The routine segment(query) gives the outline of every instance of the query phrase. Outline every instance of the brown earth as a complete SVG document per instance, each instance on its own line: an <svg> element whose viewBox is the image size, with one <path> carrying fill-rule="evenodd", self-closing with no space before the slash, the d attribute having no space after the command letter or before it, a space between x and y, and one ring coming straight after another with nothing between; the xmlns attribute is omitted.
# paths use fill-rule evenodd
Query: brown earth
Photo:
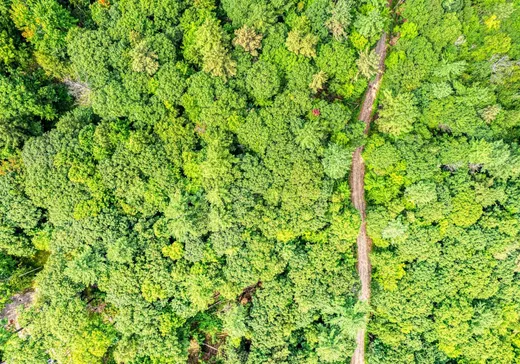
<svg viewBox="0 0 520 364"><path fill-rule="evenodd" d="M361 283L361 290L359 296L360 301L369 302L370 296L371 266L369 255L371 250L372 242L368 236L366 230L366 205L364 193L364 186L365 166L362 156L363 146L356 148L353 157L350 177L351 195L351 199L355 208L359 211L362 221L357 239L357 268ZM368 133L372 119L374 105L384 72L384 65L387 49L387 34L383 33L376 46L375 51L380 57L378 72L375 78L369 83L359 115L359 119L365 123L365 134L369 134ZM358 331L356 339L357 345L351 361L352 364L364 364L366 330L363 328Z"/></svg>
<svg viewBox="0 0 520 364"><path fill-rule="evenodd" d="M19 308L24 307L26 308L31 305L34 300L35 296L35 290L29 289L22 293L15 294L11 298L11 302L7 304L4 308L0 313L0 319L7 319L6 327L13 327L20 336L23 329L19 324L18 321Z"/></svg>

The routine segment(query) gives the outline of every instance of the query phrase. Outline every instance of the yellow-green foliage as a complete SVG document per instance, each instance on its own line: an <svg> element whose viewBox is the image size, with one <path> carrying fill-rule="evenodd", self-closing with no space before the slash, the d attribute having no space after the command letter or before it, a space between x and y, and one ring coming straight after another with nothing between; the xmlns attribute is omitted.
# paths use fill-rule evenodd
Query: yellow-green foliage
<svg viewBox="0 0 520 364"><path fill-rule="evenodd" d="M514 293L518 262L518 229L511 219L518 219L520 183L519 157L515 139L519 136L518 108L520 104L511 97L519 85L511 59L519 56L511 40L519 35L518 8L511 3L414 0L399 9L407 21L396 27L400 34L387 59L376 125L378 133L371 136L365 149L364 158L367 164L366 187L369 208L367 229L375 245L372 257L374 279L372 299L374 314L368 330L374 337L368 352L374 363L437 362L509 363L518 360L518 316L510 313L519 309L520 303ZM506 106L512 109L504 115Z"/></svg>

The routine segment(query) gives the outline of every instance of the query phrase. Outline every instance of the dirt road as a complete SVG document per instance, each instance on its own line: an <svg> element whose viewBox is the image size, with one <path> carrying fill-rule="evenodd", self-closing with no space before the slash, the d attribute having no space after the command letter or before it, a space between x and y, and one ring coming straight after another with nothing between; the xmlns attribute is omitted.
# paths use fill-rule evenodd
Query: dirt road
<svg viewBox="0 0 520 364"><path fill-rule="evenodd" d="M355 208L359 211L362 221L357 239L357 268L361 283L361 290L359 296L359 300L368 302L370 298L371 264L369 258L372 242L366 232L366 204L364 194L364 186L365 166L362 157L363 146L357 148L354 152L350 177L351 195L351 199ZM369 83L359 115L359 120L365 122L365 134L368 134L372 117L374 104L381 82L384 71L384 64L387 48L387 34L383 33L376 46L375 52L380 56L378 73L374 79ZM357 334L357 346L351 361L352 364L363 364L365 355L365 341L366 333L365 329L360 329Z"/></svg>

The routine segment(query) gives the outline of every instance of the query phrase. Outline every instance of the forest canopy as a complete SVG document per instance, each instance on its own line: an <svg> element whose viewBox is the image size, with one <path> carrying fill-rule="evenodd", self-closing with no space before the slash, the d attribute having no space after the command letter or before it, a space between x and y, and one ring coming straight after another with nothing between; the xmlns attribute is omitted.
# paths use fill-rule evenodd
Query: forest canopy
<svg viewBox="0 0 520 364"><path fill-rule="evenodd" d="M520 2L516 0L301 0L4 0L0 6L0 304L6 306L14 294L32 294L32 301L0 326L0 359L7 363L146 363L309 364L350 362L360 328L368 330L366 363L514 363L520 360L520 147ZM356 242L362 218L352 204L349 178L354 150L364 147L367 231L373 242L371 304L358 300L361 285L356 268ZM383 32L389 39L384 75L368 137L358 115L365 93L378 73L379 58L374 49Z"/></svg>

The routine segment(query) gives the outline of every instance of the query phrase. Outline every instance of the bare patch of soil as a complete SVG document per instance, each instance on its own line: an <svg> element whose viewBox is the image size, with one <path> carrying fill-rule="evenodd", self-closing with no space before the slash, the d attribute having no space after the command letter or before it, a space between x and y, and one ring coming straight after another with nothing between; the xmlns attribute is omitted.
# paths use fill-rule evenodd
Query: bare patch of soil
<svg viewBox="0 0 520 364"><path fill-rule="evenodd" d="M31 289L24 292L16 294L11 297L11 302L6 305L0 314L0 319L7 319L7 326L12 327L19 332L24 328L21 328L18 322L19 308L22 307L29 307L34 300L35 296L35 291Z"/></svg>
<svg viewBox="0 0 520 364"><path fill-rule="evenodd" d="M247 303L251 302L253 295L257 288L261 288L262 286L262 282L257 282L256 284L246 287L241 294L238 299L239 301L242 305L246 305Z"/></svg>

